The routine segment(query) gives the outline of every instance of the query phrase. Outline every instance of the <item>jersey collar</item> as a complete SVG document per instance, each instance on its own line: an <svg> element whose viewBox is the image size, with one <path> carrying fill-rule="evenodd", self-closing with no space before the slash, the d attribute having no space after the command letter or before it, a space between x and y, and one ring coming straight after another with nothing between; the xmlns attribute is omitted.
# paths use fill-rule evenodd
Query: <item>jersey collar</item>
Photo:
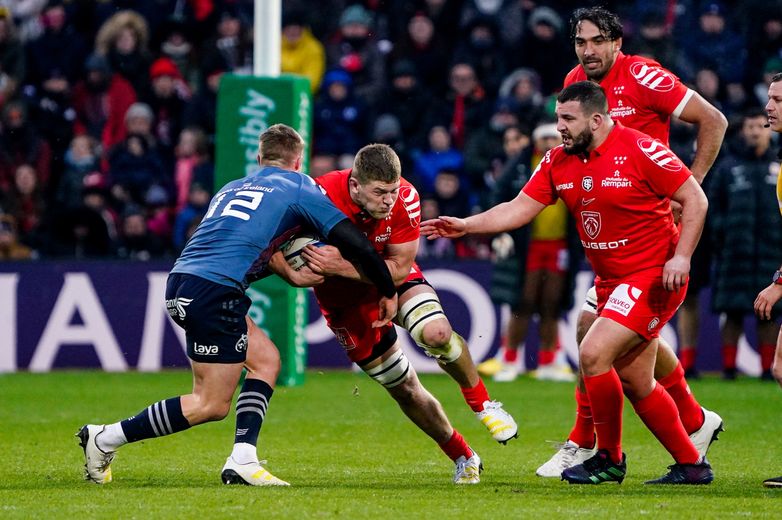
<svg viewBox="0 0 782 520"><path fill-rule="evenodd" d="M587 161L592 160L604 155L618 137L620 133L624 128L621 124L615 121L614 124L614 128L610 132L603 143L590 153L586 159Z"/></svg>

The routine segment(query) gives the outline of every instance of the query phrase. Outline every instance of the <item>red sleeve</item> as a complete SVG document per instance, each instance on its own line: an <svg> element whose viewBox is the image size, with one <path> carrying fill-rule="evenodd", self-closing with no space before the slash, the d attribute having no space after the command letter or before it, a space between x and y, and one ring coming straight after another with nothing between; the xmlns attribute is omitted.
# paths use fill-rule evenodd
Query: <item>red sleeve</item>
<svg viewBox="0 0 782 520"><path fill-rule="evenodd" d="M659 141L648 137L642 137L636 141L640 152L636 154L638 163L643 173L644 179L655 194L670 198L691 175L690 171L671 150Z"/></svg>
<svg viewBox="0 0 782 520"><path fill-rule="evenodd" d="M638 59L630 65L630 72L638 84L638 94L654 112L671 115L689 92L689 88L681 82L678 77L655 61Z"/></svg>
<svg viewBox="0 0 782 520"><path fill-rule="evenodd" d="M522 189L522 192L539 202L546 205L552 205L558 198L551 176L552 172L552 152L558 149L558 147L547 152L533 173L530 179Z"/></svg>
<svg viewBox="0 0 782 520"><path fill-rule="evenodd" d="M415 188L409 183L405 181L401 185L398 198L394 208L393 214L391 238L389 240L388 244L398 244L410 242L419 239L420 235L420 223L421 207L419 194Z"/></svg>

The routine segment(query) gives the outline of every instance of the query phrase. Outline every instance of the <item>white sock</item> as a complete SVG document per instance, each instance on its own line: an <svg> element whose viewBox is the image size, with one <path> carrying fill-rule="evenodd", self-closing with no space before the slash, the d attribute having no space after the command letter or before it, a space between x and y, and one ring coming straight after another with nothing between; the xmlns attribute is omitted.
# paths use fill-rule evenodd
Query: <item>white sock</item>
<svg viewBox="0 0 782 520"><path fill-rule="evenodd" d="M256 462L258 461L256 446L248 443L237 443L234 444L231 456L236 463L241 464L246 464Z"/></svg>
<svg viewBox="0 0 782 520"><path fill-rule="evenodd" d="M121 446L128 442L125 435L120 422L106 425L103 431L96 435L95 443L98 448L106 452L114 451Z"/></svg>

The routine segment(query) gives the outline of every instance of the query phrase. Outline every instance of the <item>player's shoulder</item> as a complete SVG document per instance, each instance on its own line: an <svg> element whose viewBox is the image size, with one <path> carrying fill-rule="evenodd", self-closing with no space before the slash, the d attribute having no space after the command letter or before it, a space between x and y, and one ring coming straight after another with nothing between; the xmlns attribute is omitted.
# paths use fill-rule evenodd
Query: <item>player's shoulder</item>
<svg viewBox="0 0 782 520"><path fill-rule="evenodd" d="M581 65L577 65L567 74L563 83L563 87L566 87L576 82L586 80L586 76Z"/></svg>
<svg viewBox="0 0 782 520"><path fill-rule="evenodd" d="M315 178L315 182L319 185L327 189L333 188L345 184L345 179L351 174L351 169L346 169L342 170L336 170L328 172Z"/></svg>
<svg viewBox="0 0 782 520"><path fill-rule="evenodd" d="M400 184L399 195L396 204L397 207L401 206L402 211L396 211L395 214L400 216L404 215L404 220L408 220L413 227L417 227L420 222L421 206L420 197L416 188L410 182L401 177Z"/></svg>
<svg viewBox="0 0 782 520"><path fill-rule="evenodd" d="M617 129L621 132L618 140L627 151L628 156L634 156L645 162L649 161L662 169L674 172L681 170L684 166L682 162L670 148L659 140L652 137L640 131L627 127L621 126Z"/></svg>
<svg viewBox="0 0 782 520"><path fill-rule="evenodd" d="M620 58L619 69L625 78L632 79L634 83L643 88L656 92L665 93L673 90L679 82L679 78L672 72L653 59L644 56L634 55L624 55Z"/></svg>

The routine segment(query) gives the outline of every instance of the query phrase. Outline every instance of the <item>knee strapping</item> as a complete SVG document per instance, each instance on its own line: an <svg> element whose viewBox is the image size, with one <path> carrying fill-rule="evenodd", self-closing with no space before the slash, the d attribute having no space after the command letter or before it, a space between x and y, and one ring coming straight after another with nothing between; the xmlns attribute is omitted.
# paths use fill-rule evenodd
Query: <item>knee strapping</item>
<svg viewBox="0 0 782 520"><path fill-rule="evenodd" d="M382 385L387 388L392 388L404 382L408 376L410 368L410 364L403 351L399 349L378 365L371 368L362 368L366 374Z"/></svg>
<svg viewBox="0 0 782 520"><path fill-rule="evenodd" d="M596 287L592 286L587 292L584 304L582 306L582 311L589 312L593 314L597 313L598 302L597 301Z"/></svg>
<svg viewBox="0 0 782 520"><path fill-rule="evenodd" d="M448 363L455 361L461 354L465 341L457 334L452 332L450 337L446 343L440 346L428 345L424 340L424 330L426 325L433 321L446 318L440 302L436 294L429 292L424 292L413 297L402 305L399 312L403 326L408 330L413 340L424 350L427 355L436 359L441 362Z"/></svg>

